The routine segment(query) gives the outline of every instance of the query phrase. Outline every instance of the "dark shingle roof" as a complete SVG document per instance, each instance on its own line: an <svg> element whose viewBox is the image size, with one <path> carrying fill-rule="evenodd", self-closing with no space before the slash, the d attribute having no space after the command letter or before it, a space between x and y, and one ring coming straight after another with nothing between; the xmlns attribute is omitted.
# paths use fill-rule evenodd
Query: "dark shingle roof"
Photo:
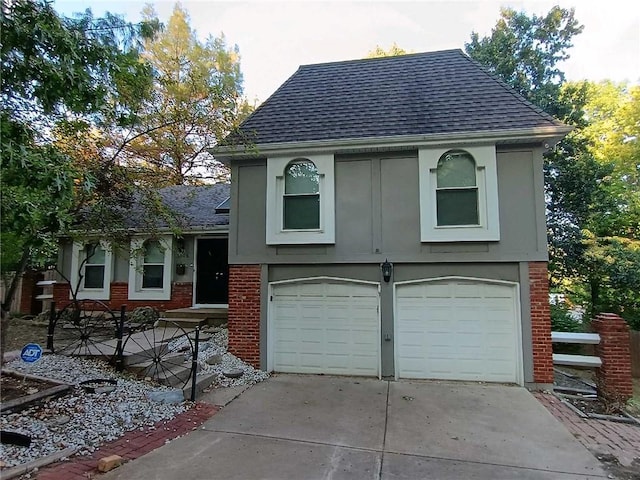
<svg viewBox="0 0 640 480"><path fill-rule="evenodd" d="M400 56L301 66L294 74L242 124L241 131L257 144L406 135L421 135L559 126L559 122L528 102L509 87L459 50L443 51Z"/></svg>
<svg viewBox="0 0 640 480"><path fill-rule="evenodd" d="M226 226L229 222L228 214L216 213L216 208L228 199L230 194L230 184L215 184L214 185L196 186L182 185L162 188L158 192L163 202L175 215L181 227L185 230L199 230L216 227ZM141 227L144 223L142 219L146 208L138 201L132 209L129 219L129 228ZM161 228L168 226L166 220L159 220L156 225Z"/></svg>

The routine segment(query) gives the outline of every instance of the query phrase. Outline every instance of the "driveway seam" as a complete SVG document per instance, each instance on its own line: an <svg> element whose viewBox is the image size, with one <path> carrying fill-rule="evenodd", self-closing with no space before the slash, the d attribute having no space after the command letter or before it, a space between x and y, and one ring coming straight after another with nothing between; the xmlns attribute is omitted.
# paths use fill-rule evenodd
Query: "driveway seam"
<svg viewBox="0 0 640 480"><path fill-rule="evenodd" d="M385 417L383 439L382 448L380 461L378 475L378 480L382 480L382 473L384 462L384 458L386 447L386 442L388 421L389 403L390 381L387 381L387 390L385 408Z"/></svg>
<svg viewBox="0 0 640 480"><path fill-rule="evenodd" d="M574 475L582 477L608 478L604 475L596 473L578 473L571 471L545 469L508 464L476 461L463 459L402 452L389 450L364 447L351 446L342 444L331 443L312 440L297 439L263 434L201 428L200 431L252 437L296 443L299 443L322 446L343 448L349 450L378 454L383 455L387 453L409 457L421 458L442 461L456 462L464 464L470 464L512 468L518 470L527 470L545 473L557 473L567 475ZM380 466L379 479L382 471L382 461Z"/></svg>

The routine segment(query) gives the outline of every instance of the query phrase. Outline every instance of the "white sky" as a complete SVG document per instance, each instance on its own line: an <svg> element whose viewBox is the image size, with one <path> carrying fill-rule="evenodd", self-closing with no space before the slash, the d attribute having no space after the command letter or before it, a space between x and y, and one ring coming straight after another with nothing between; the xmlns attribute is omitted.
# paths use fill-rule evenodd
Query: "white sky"
<svg viewBox="0 0 640 480"><path fill-rule="evenodd" d="M240 50L245 92L249 100L265 101L300 65L361 58L378 45L386 49L394 42L407 51L421 52L464 47L473 30L487 36L498 19L501 5L540 15L546 14L553 5L558 4L566 8L575 7L576 17L585 27L584 32L575 38L570 60L562 66L569 80L589 79L595 81L605 79L640 83L640 3L636 0L581 0L477 1L349 2L324 2L310 1L282 2L269 1L229 2L205 0L184 0L182 4L190 14L192 26L201 38L224 32L228 45L237 44ZM67 15L90 8L97 17L107 11L122 14L131 22L139 21L144 2L128 0L56 0L54 4L59 13ZM174 1L160 0L153 3L161 21L166 23L173 9Z"/></svg>

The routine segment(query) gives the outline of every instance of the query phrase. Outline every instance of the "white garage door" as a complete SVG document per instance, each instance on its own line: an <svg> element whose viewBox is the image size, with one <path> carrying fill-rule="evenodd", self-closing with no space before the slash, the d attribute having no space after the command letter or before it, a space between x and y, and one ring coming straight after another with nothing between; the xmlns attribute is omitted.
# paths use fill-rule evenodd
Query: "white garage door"
<svg viewBox="0 0 640 480"><path fill-rule="evenodd" d="M378 308L379 295L377 285L342 282L318 281L278 284L272 285L272 291L269 326L270 364L273 371L295 373L316 373L378 376L380 342Z"/></svg>
<svg viewBox="0 0 640 480"><path fill-rule="evenodd" d="M399 378L440 379L520 383L519 340L517 321L516 289L509 285L467 280L443 280L437 281L397 285L396 290L396 367Z"/></svg>

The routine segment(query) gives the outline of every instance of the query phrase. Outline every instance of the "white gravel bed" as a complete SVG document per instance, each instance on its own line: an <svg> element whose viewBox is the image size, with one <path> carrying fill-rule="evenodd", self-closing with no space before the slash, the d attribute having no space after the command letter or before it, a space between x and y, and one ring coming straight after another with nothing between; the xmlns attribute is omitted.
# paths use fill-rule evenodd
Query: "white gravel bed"
<svg viewBox="0 0 640 480"><path fill-rule="evenodd" d="M119 374L103 362L51 354L32 364L27 364L18 359L7 363L5 368L76 385L70 394L24 410L18 413L0 416L0 429L30 435L32 439L30 448L0 444L0 457L7 468L25 463L71 447L77 449L80 454L89 455L100 445L118 438L128 431L152 426L159 421L168 420L190 408L191 403L167 404L152 402L146 396L151 392L171 389L138 379L126 373ZM256 384L269 377L266 372L256 369L227 352L228 330L220 327L201 332L212 337L208 341L199 343L199 359L200 369L198 375L213 374L213 388ZM117 388L111 393L88 393L77 385L82 381L107 378L117 379ZM185 336L171 341L168 348L178 352L188 341ZM242 370L240 378L227 378L224 373L235 369ZM214 356L218 356L219 363L211 364L207 361ZM190 360L190 351L184 356Z"/></svg>
<svg viewBox="0 0 640 480"><path fill-rule="evenodd" d="M198 361L200 365L199 376L207 374L213 374L215 379L215 387L232 387L246 385L253 385L262 381L269 377L269 374L261 370L255 368L231 354L227 352L228 344L228 329L219 327L211 329L203 329L200 335L211 335L211 339L205 342L200 342L199 346ZM188 341L184 336L170 342L169 349L175 351L180 350ZM228 378L223 373L235 369L240 370L244 373L238 378ZM210 364L206 361L217 355L222 357L220 363ZM190 362L191 358L189 353L186 357Z"/></svg>
<svg viewBox="0 0 640 480"><path fill-rule="evenodd" d="M149 401L145 396L150 392L169 389L165 387L134 379L125 374L118 374L110 367L97 361L53 355L46 355L35 364L26 364L18 359L5 365L12 370L62 381L76 385L72 393L16 413L0 415L0 428L31 436L32 442L29 448L0 443L0 457L7 467L19 465L71 447L77 449L80 454L89 455L100 445L118 438L128 431L152 426L157 422L170 419L190 408L190 404L185 402L178 404L162 404ZM118 380L114 392L92 394L77 386L79 382L97 378L110 378Z"/></svg>

